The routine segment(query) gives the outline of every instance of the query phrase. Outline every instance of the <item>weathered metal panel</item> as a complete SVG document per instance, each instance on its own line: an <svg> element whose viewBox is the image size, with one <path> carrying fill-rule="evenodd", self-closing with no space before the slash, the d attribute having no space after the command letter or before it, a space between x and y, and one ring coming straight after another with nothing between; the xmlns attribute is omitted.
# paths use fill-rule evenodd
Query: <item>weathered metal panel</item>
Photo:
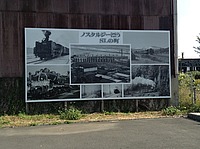
<svg viewBox="0 0 200 149"><path fill-rule="evenodd" d="M6 72L9 76L13 76L13 72L5 68L7 64L10 70L11 67L16 72L17 76L22 76L23 72L24 34L24 27L39 27L66 28L75 28L106 29L148 29L169 30L173 31L173 20L171 16L171 6L172 0L47 0L0 0L0 8L1 14L0 21L0 49L1 47L0 54L1 61L0 63L1 69L5 69L4 70L4 76ZM173 46L173 37L171 42ZM12 59L14 61L9 61ZM0 77L2 73L1 71ZM173 54L172 59L173 61Z"/></svg>
<svg viewBox="0 0 200 149"><path fill-rule="evenodd" d="M129 15L129 0L123 0L123 4L121 1L122 0L113 0L113 13L119 15Z"/></svg>
<svg viewBox="0 0 200 149"><path fill-rule="evenodd" d="M57 13L53 15L53 27L56 28L68 28L69 20L69 15L67 14L57 14Z"/></svg>
<svg viewBox="0 0 200 149"><path fill-rule="evenodd" d="M100 0L84 0L84 13L88 14L88 13L92 14L96 14L99 13L100 7Z"/></svg>
<svg viewBox="0 0 200 149"><path fill-rule="evenodd" d="M131 16L130 19L130 24L131 28L129 28L135 30L139 30L143 29L143 26L141 16Z"/></svg>
<svg viewBox="0 0 200 149"><path fill-rule="evenodd" d="M5 11L3 10L8 11L18 11L19 9L19 0L0 0L0 10L2 10Z"/></svg>
<svg viewBox="0 0 200 149"><path fill-rule="evenodd" d="M129 15L134 16L142 15L143 11L142 0L129 0L128 6L129 14Z"/></svg>
<svg viewBox="0 0 200 149"><path fill-rule="evenodd" d="M171 16L163 16L159 18L159 26L160 30L169 30L173 28L172 20Z"/></svg>
<svg viewBox="0 0 200 149"><path fill-rule="evenodd" d="M101 15L101 20L100 25L101 23L101 29L112 29L113 25L112 26L113 22L113 16L111 15Z"/></svg>
<svg viewBox="0 0 200 149"><path fill-rule="evenodd" d="M3 33L2 26L2 19L3 21L2 17L2 13L0 11L0 77L2 77L2 71L3 73L2 69L3 65L2 67L3 59L3 44L2 37L3 39L2 35Z"/></svg>
<svg viewBox="0 0 200 149"><path fill-rule="evenodd" d="M114 1L115 0L100 0L99 6L100 8L99 13L102 14L108 14L106 15L115 14L113 13L114 11L114 7L113 9Z"/></svg>
<svg viewBox="0 0 200 149"><path fill-rule="evenodd" d="M36 12L52 12L53 8L53 5L52 0L35 0L36 6Z"/></svg>
<svg viewBox="0 0 200 149"><path fill-rule="evenodd" d="M20 23L19 27L21 28L28 27L35 27L36 25L36 13L26 12L20 12L19 15L19 25Z"/></svg>
<svg viewBox="0 0 200 149"><path fill-rule="evenodd" d="M130 28L131 25L130 24L129 17L127 16L120 16L120 29L124 30L128 30L132 28Z"/></svg>
<svg viewBox="0 0 200 149"><path fill-rule="evenodd" d="M159 17L157 16L144 16L143 19L143 25L145 30L159 30Z"/></svg>
<svg viewBox="0 0 200 149"><path fill-rule="evenodd" d="M101 15L101 29L125 29L123 30L128 29L130 29L130 20L128 16L121 16L121 15L119 16L115 15L117 16L113 15Z"/></svg>
<svg viewBox="0 0 200 149"><path fill-rule="evenodd" d="M84 1L82 0L83 1L79 0L69 0L69 13L73 13L71 14L76 13L83 13L84 11Z"/></svg>
<svg viewBox="0 0 200 149"><path fill-rule="evenodd" d="M54 24L54 14L52 13L36 13L36 17L35 21L36 23L35 24L36 26L34 27L39 27L43 28L48 27L54 27L53 22Z"/></svg>
<svg viewBox="0 0 200 149"><path fill-rule="evenodd" d="M143 4L140 4L142 7L142 15L158 15L156 16L169 15L170 13L170 9L169 9L171 6L171 1L167 0L141 0L141 2L139 2Z"/></svg>
<svg viewBox="0 0 200 149"><path fill-rule="evenodd" d="M23 40L19 40L19 13L5 12L3 12L1 16L2 16L2 32L1 37L2 35L1 42L2 42L1 47L2 62L1 66L3 70L2 75L4 77L12 77L21 76L22 73L21 70L17 69L18 67L18 65L23 65L22 61L23 57L20 54L22 50L23 49L19 49L19 44L23 44ZM20 60L20 64L19 62Z"/></svg>
<svg viewBox="0 0 200 149"><path fill-rule="evenodd" d="M132 4L132 1L128 0L123 0L123 2L120 0L99 0L99 12L100 14L117 15L127 15L131 14L129 12L130 5L128 4Z"/></svg>
<svg viewBox="0 0 200 149"><path fill-rule="evenodd" d="M115 15L117 16L111 15L101 15L101 28L104 29L122 29L120 30L124 29L125 30L130 29L130 21L129 16L121 15L119 16Z"/></svg>
<svg viewBox="0 0 200 149"><path fill-rule="evenodd" d="M2 12L2 29L5 29L16 28L16 25L17 27L19 22L18 13L17 12L13 13L14 12Z"/></svg>
<svg viewBox="0 0 200 149"><path fill-rule="evenodd" d="M36 1L28 0L19 0L19 11L24 12L35 12L36 10Z"/></svg>
<svg viewBox="0 0 200 149"><path fill-rule="evenodd" d="M100 19L99 15L85 15L84 17L84 21L83 25L84 23L84 28L95 29L99 29L100 27Z"/></svg>
<svg viewBox="0 0 200 149"><path fill-rule="evenodd" d="M68 19L69 23L68 25L70 25L67 27L71 28L76 29L78 28L83 29L84 27L84 22L83 24L84 20L84 16L82 15L77 15L79 14L71 15L73 14L69 15L69 21Z"/></svg>
<svg viewBox="0 0 200 149"><path fill-rule="evenodd" d="M69 0L52 0L52 10L53 8L52 12L59 13L69 13Z"/></svg>

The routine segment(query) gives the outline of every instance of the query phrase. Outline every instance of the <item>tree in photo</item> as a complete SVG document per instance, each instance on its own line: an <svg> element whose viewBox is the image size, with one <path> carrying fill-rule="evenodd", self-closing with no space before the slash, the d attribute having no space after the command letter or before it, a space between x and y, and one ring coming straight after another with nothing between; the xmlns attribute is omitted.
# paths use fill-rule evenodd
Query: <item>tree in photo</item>
<svg viewBox="0 0 200 149"><path fill-rule="evenodd" d="M196 46L192 47L195 49L194 51L199 54L200 57L200 46L198 46L194 47ZM196 40L200 45L200 37L198 35Z"/></svg>

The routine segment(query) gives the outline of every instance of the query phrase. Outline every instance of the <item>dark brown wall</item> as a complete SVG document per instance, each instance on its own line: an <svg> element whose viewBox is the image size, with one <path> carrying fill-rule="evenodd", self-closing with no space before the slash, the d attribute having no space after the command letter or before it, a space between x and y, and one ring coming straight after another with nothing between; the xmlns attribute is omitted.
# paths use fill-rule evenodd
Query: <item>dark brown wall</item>
<svg viewBox="0 0 200 149"><path fill-rule="evenodd" d="M171 52L172 74L175 74L174 54L174 39L173 35L174 31L173 24L173 9L172 11L173 0L0 0L0 77L24 77L24 27L29 27L61 28L75 28L80 29L84 28L93 29L112 29L135 30L171 30Z"/></svg>

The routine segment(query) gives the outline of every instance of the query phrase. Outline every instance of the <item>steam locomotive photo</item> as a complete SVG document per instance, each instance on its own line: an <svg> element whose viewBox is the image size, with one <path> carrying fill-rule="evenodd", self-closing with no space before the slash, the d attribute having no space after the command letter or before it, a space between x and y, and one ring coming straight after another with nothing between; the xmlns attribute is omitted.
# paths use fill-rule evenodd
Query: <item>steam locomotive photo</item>
<svg viewBox="0 0 200 149"><path fill-rule="evenodd" d="M42 42L37 41L35 42L35 46L33 50L33 52L35 56L35 57L39 57L41 61L42 59L46 60L51 59L62 56L67 55L69 55L69 48L65 47L60 44L56 43L51 40L49 40L49 36L51 35L51 32L47 30L43 30L43 33L45 37L46 38L41 41Z"/></svg>
<svg viewBox="0 0 200 149"><path fill-rule="evenodd" d="M74 86L69 84L69 72L66 74L61 74L57 72L53 71L50 71L50 69L46 68L38 70L33 73L29 72L28 74L27 81L27 96L29 100L42 99L56 99L75 98L79 98L80 94L80 87L78 86Z"/></svg>

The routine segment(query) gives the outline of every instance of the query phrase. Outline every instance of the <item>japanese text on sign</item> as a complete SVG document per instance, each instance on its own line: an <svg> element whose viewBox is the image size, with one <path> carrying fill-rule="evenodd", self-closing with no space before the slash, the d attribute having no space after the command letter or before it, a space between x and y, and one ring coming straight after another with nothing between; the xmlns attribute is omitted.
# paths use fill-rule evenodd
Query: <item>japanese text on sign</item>
<svg viewBox="0 0 200 149"><path fill-rule="evenodd" d="M95 38L99 40L96 42L101 43L114 43L116 44L120 43L121 36L120 32L97 32L85 31L87 32L83 32L80 34L80 38L84 38L88 39L88 38L92 40L95 40Z"/></svg>

